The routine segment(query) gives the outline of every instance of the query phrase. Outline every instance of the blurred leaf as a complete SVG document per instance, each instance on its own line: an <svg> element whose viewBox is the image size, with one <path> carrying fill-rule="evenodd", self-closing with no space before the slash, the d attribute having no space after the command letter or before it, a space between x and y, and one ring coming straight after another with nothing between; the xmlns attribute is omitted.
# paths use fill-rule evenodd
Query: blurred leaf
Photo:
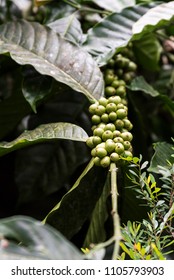
<svg viewBox="0 0 174 280"><path fill-rule="evenodd" d="M83 255L67 240L63 237L61 233L57 232L55 229L48 225L43 225L38 221L32 218L24 216L15 216L0 220L0 234L1 238L0 255L0 259L52 259L63 260L70 259L68 260L82 259Z"/></svg>
<svg viewBox="0 0 174 280"><path fill-rule="evenodd" d="M38 101L42 101L43 99L51 94L52 90L52 81L51 77L39 74L37 71L33 71L28 69L25 69L24 80L23 79L22 90L23 94L25 98L35 113L37 112L36 108L38 104Z"/></svg>
<svg viewBox="0 0 174 280"><path fill-rule="evenodd" d="M173 154L173 145L165 142L159 142L154 144L154 148L155 152L151 160L150 165L148 169L149 172L152 172L159 173L159 166L162 166L168 168L168 164L169 160L172 164L174 163L174 159L171 155Z"/></svg>
<svg viewBox="0 0 174 280"><path fill-rule="evenodd" d="M31 131L24 131L19 137L14 140L10 142L1 142L0 145L0 156L21 148L31 145L49 140L62 139L85 142L88 137L88 136L84 130L80 127L76 125L68 123L51 123L49 124L44 124Z"/></svg>
<svg viewBox="0 0 174 280"><path fill-rule="evenodd" d="M18 63L23 65L28 64L32 64L39 73L51 76L57 80L70 86L75 90L83 93L93 102L103 94L104 86L102 73L91 56L80 48L74 45L62 38L51 29L36 22L29 22L23 20L17 21L9 22L0 26L0 53L10 52L12 58Z"/></svg>
<svg viewBox="0 0 174 280"><path fill-rule="evenodd" d="M158 91L157 91L147 82L143 76L139 76L135 78L128 87L130 89L133 91L141 91L146 93L152 96L153 97L159 96L160 95Z"/></svg>
<svg viewBox="0 0 174 280"><path fill-rule="evenodd" d="M69 239L80 230L82 226L92 212L96 204L96 203L100 196L103 188L103 181L106 175L104 171L93 165L93 158L87 166L75 183L71 189L64 195L59 203L49 212L44 221L45 222L50 224L61 232Z"/></svg>
<svg viewBox="0 0 174 280"><path fill-rule="evenodd" d="M145 80L143 76L138 76L133 80L129 86L126 86L133 91L140 91L150 95L150 96L154 97L158 97L158 99L162 100L164 104L168 107L171 114L173 115L174 109L174 101L171 100L167 95L161 94L156 90Z"/></svg>
<svg viewBox="0 0 174 280"><path fill-rule="evenodd" d="M126 46L128 42L132 39L134 39L132 31L132 28L135 23L139 19L150 9L156 4L152 4L140 5L136 5L130 8L126 8L119 13L113 13L105 18L88 31L86 40L84 44L84 48L95 57L99 65L105 65L108 60L114 54L116 49Z"/></svg>
<svg viewBox="0 0 174 280"><path fill-rule="evenodd" d="M170 1L169 3L165 3L161 4L156 7L155 7L150 10L136 22L133 26L133 34L137 34L141 33L141 35L148 32L149 33L166 25L168 25L169 22L173 20L174 15L173 13L174 5L174 1Z"/></svg>
<svg viewBox="0 0 174 280"><path fill-rule="evenodd" d="M161 52L162 52L162 48L158 40L154 34L148 34L139 40L134 42L134 53L136 57L136 62L141 65L146 69L150 71L156 71L160 69L159 65Z"/></svg>
<svg viewBox="0 0 174 280"><path fill-rule="evenodd" d="M83 247L86 248L90 248L90 245L93 244L97 244L106 240L106 236L105 223L108 217L107 200L111 190L110 187L110 182L109 177L108 175L104 186L103 191L98 201L97 202L91 217L90 221L90 225L84 242Z"/></svg>
<svg viewBox="0 0 174 280"><path fill-rule="evenodd" d="M119 12L123 9L127 7L135 5L135 0L119 0L115 1L111 0L103 0L105 1L97 0L91 0L91 2L93 2L99 6L100 7L105 9L106 10L113 12L116 11L114 12Z"/></svg>
<svg viewBox="0 0 174 280"><path fill-rule="evenodd" d="M70 41L78 45L82 44L83 34L81 27L81 25L75 14L75 13L71 15L66 17L61 18L55 21L48 24L48 25L52 30L61 35L61 37L65 38Z"/></svg>

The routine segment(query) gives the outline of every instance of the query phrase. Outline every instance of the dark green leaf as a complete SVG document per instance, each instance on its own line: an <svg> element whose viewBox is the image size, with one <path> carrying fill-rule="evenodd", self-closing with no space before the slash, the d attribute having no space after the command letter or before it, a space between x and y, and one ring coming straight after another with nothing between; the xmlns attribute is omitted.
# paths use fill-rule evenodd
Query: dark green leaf
<svg viewBox="0 0 174 280"><path fill-rule="evenodd" d="M78 259L82 259L83 255L67 240L58 232L48 225L43 225L38 221L32 218L24 216L15 216L0 220L0 235L3 242L1 240L0 253L0 259L51 259L64 260L68 259L72 260Z"/></svg>
<svg viewBox="0 0 174 280"><path fill-rule="evenodd" d="M133 39L132 27L148 10L152 8L156 4L149 4L145 5L140 5L142 6L136 5L130 8L126 8L119 13L114 13L106 17L99 23L88 31L87 38L84 44L84 48L94 56L100 65L106 64L109 58L114 54L116 49L122 47L126 46L130 39Z"/></svg>
<svg viewBox="0 0 174 280"><path fill-rule="evenodd" d="M86 248L90 248L91 243L92 244L96 244L102 242L104 242L106 239L105 223L108 217L107 200L111 190L110 187L110 183L109 176L108 176L104 186L103 191L99 199L96 204L95 208L92 214L91 219L90 225L84 242L83 247Z"/></svg>
<svg viewBox="0 0 174 280"><path fill-rule="evenodd" d="M82 44L83 34L80 23L76 16L76 14L72 14L72 15L62 18L48 24L48 26L63 37L72 42L78 45Z"/></svg>
<svg viewBox="0 0 174 280"><path fill-rule="evenodd" d="M38 104L38 101L41 101L48 96L49 96L52 90L52 81L51 77L43 75L40 75L38 72L34 71L31 70L31 74L29 71L26 71L22 86L22 91L25 98L30 105L34 112L36 113L36 108Z"/></svg>
<svg viewBox="0 0 174 280"><path fill-rule="evenodd" d="M119 0L115 1L111 0L103 0L105 1L97 0L93 0L90 2L93 2L99 6L100 7L105 9L106 10L113 12L116 11L114 12L119 12L123 9L127 7L135 5L135 0Z"/></svg>
<svg viewBox="0 0 174 280"><path fill-rule="evenodd" d="M160 67L159 66L160 57L162 50L162 48L158 40L154 34L148 34L139 40L134 42L134 55L135 53L137 63L143 66L143 68L144 68L150 71L155 71L159 70Z"/></svg>
<svg viewBox="0 0 174 280"><path fill-rule="evenodd" d="M162 166L168 168L168 162L174 163L174 158L170 155L172 155L174 151L173 150L173 145L165 142L159 142L154 144L154 148L155 152L150 163L150 165L148 169L149 172L152 172L159 173L159 167L157 166Z"/></svg>
<svg viewBox="0 0 174 280"><path fill-rule="evenodd" d="M158 91L157 91L148 83L146 81L143 76L139 76L135 78L128 87L130 89L133 91L141 91L150 95L153 97L156 97L160 95Z"/></svg>
<svg viewBox="0 0 174 280"><path fill-rule="evenodd" d="M103 93L104 87L103 76L92 57L86 52L62 38L56 33L48 27L46 27L35 22L28 22L23 20L21 21L17 21L9 22L0 26L0 53L10 52L12 58L18 63L23 65L30 64L35 67L36 70L42 74L51 76L57 80L68 85L77 91L81 92L94 102L96 99L100 98Z"/></svg>
<svg viewBox="0 0 174 280"><path fill-rule="evenodd" d="M37 128L31 131L26 131L21 134L18 138L10 142L1 142L0 145L0 154L1 156L8 153L21 148L38 143L48 141L48 140L63 139L78 141L82 141L85 142L88 137L88 136L84 130L80 127L76 125L68 123L51 123L49 124L45 124L41 125Z"/></svg>
<svg viewBox="0 0 174 280"><path fill-rule="evenodd" d="M70 191L65 194L61 200L51 211L47 216L44 221L50 224L57 229L63 233L68 239L73 237L73 235L77 233L81 228L84 223L92 212L94 208L96 203L100 196L103 188L103 181L106 175L101 169L93 165L93 160L91 160L83 172L70 190Z"/></svg>

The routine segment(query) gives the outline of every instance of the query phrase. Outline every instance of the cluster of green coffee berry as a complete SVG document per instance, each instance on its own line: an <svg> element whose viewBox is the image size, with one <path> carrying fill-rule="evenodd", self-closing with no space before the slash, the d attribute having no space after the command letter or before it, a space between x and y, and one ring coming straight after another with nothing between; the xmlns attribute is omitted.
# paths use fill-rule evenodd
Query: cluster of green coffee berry
<svg viewBox="0 0 174 280"><path fill-rule="evenodd" d="M91 149L91 154L94 159L94 164L100 166L104 167L108 167L111 162L118 162L122 158L128 157L128 156L132 157L132 148L131 141L133 137L130 131L132 128L132 124L128 118L128 113L126 93L126 84L134 77L136 69L136 64L129 59L128 57L124 57L121 53L112 58L109 62L104 72L105 88L105 97L100 98L99 101L89 106L89 111L93 117L91 117L93 125L92 128L93 132L93 136L89 137L86 143Z"/></svg>

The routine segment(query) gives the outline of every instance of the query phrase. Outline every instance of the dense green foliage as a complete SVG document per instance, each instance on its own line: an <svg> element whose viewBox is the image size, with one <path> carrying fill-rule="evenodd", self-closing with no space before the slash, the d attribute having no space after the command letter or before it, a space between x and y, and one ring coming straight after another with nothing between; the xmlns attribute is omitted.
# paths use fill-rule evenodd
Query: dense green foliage
<svg viewBox="0 0 174 280"><path fill-rule="evenodd" d="M30 259L74 259L89 258L122 259L173 259L174 255L173 221L174 211L174 91L174 1L120 1L47 0L26 0L22 1L8 0L0 0L0 7L0 185L0 236L2 240L0 250L0 259Z"/></svg>

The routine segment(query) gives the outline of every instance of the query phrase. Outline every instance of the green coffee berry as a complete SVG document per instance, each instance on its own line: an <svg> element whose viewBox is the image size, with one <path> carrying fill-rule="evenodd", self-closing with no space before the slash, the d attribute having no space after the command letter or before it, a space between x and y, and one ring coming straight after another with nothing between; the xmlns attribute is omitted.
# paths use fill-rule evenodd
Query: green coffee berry
<svg viewBox="0 0 174 280"><path fill-rule="evenodd" d="M108 139L112 139L113 138L113 134L112 131L108 130L107 130L103 133L102 137L103 141L106 141Z"/></svg>
<svg viewBox="0 0 174 280"><path fill-rule="evenodd" d="M96 149L95 147L96 151L95 156L99 156L97 157L102 158L106 156L107 154L107 152L105 148L96 147Z"/></svg>
<svg viewBox="0 0 174 280"><path fill-rule="evenodd" d="M118 137L122 136L121 135L121 132L118 130L114 130L113 133L113 138Z"/></svg>
<svg viewBox="0 0 174 280"><path fill-rule="evenodd" d="M108 103L106 107L106 111L107 113L116 112L117 107L115 103Z"/></svg>
<svg viewBox="0 0 174 280"><path fill-rule="evenodd" d="M105 123L107 123L109 120L109 115L106 113L105 113L101 116L101 120Z"/></svg>
<svg viewBox="0 0 174 280"><path fill-rule="evenodd" d="M115 122L116 129L119 130L123 128L124 127L124 123L121 119L117 119Z"/></svg>
<svg viewBox="0 0 174 280"><path fill-rule="evenodd" d="M122 120L124 121L124 128L128 129L126 130L131 130L133 127L132 123L127 119Z"/></svg>
<svg viewBox="0 0 174 280"><path fill-rule="evenodd" d="M106 106L108 102L108 101L105 97L101 97L99 100L99 104L104 106L105 108Z"/></svg>
<svg viewBox="0 0 174 280"><path fill-rule="evenodd" d="M108 153L112 153L111 152L115 151L115 142L112 140L111 139L107 139L105 143L105 147Z"/></svg>
<svg viewBox="0 0 174 280"><path fill-rule="evenodd" d="M115 121L117 119L117 115L116 112L113 112L109 113L109 118L111 121Z"/></svg>
<svg viewBox="0 0 174 280"><path fill-rule="evenodd" d="M116 89L116 94L117 94L122 97L124 97L126 95L126 91L125 86L121 85Z"/></svg>
<svg viewBox="0 0 174 280"><path fill-rule="evenodd" d="M95 103L96 104L91 104L89 107L89 111L91 114L95 114L96 109L98 105Z"/></svg>
<svg viewBox="0 0 174 280"><path fill-rule="evenodd" d="M132 133L131 133L127 131L128 132L123 132L121 133L121 137L122 137L124 141L129 141L132 142L130 141L134 138L133 137Z"/></svg>
<svg viewBox="0 0 174 280"><path fill-rule="evenodd" d="M133 156L132 152L131 152L127 150L124 152L124 157L133 157Z"/></svg>
<svg viewBox="0 0 174 280"><path fill-rule="evenodd" d="M108 61L107 65L113 68L114 68L115 64L115 60L112 58Z"/></svg>
<svg viewBox="0 0 174 280"><path fill-rule="evenodd" d="M118 77L121 77L122 76L124 72L123 69L120 68L116 70L116 75L117 73Z"/></svg>
<svg viewBox="0 0 174 280"><path fill-rule="evenodd" d="M127 150L131 148L131 144L130 141L124 141L123 145L124 145L125 150Z"/></svg>
<svg viewBox="0 0 174 280"><path fill-rule="evenodd" d="M137 69L137 65L132 61L130 61L127 68L129 71L134 71L134 73Z"/></svg>
<svg viewBox="0 0 174 280"><path fill-rule="evenodd" d="M106 96L111 96L115 95L116 91L114 87L110 86L106 86L108 87L105 87L105 92Z"/></svg>
<svg viewBox="0 0 174 280"><path fill-rule="evenodd" d="M99 144L95 147L98 148L104 148L105 150L105 142L103 142Z"/></svg>
<svg viewBox="0 0 174 280"><path fill-rule="evenodd" d="M124 119L127 115L127 111L124 109L119 109L115 112L117 113L117 117L120 119Z"/></svg>
<svg viewBox="0 0 174 280"><path fill-rule="evenodd" d="M124 80L119 80L119 85L122 86L126 86L126 84Z"/></svg>
<svg viewBox="0 0 174 280"><path fill-rule="evenodd" d="M107 74L104 79L105 80L105 84L108 85L109 85L113 82L115 77L114 74Z"/></svg>
<svg viewBox="0 0 174 280"><path fill-rule="evenodd" d="M113 123L109 123L105 125L105 131L108 130L112 131L113 132L114 132L116 128L114 124Z"/></svg>
<svg viewBox="0 0 174 280"><path fill-rule="evenodd" d="M95 146L101 143L102 141L101 137L97 136L93 136L93 143Z"/></svg>
<svg viewBox="0 0 174 280"><path fill-rule="evenodd" d="M97 124L98 124L102 121L101 120L100 116L96 115L93 115L92 118L92 123Z"/></svg>
<svg viewBox="0 0 174 280"><path fill-rule="evenodd" d="M105 76L109 74L113 74L114 76L114 69L109 69L107 68L104 73L104 77Z"/></svg>
<svg viewBox="0 0 174 280"><path fill-rule="evenodd" d="M105 156L105 157L101 159L100 164L101 166L105 168L109 166L110 164L110 157L109 156Z"/></svg>
<svg viewBox="0 0 174 280"><path fill-rule="evenodd" d="M125 108L124 104L120 103L117 105L117 110L120 109L124 109Z"/></svg>
<svg viewBox="0 0 174 280"><path fill-rule="evenodd" d="M115 148L115 152L119 154L119 155L123 153L124 151L124 147L122 143L116 143Z"/></svg>
<svg viewBox="0 0 174 280"><path fill-rule="evenodd" d="M110 158L112 162L117 162L119 159L119 154L115 152L113 152L112 154L111 152Z"/></svg>
<svg viewBox="0 0 174 280"><path fill-rule="evenodd" d="M115 103L116 105L120 104L122 100L120 96L112 96L108 98L108 103ZM118 106L117 107L118 109Z"/></svg>
<svg viewBox="0 0 174 280"><path fill-rule="evenodd" d="M96 107L95 114L96 114L100 116L105 113L105 107L103 105L99 105Z"/></svg>
<svg viewBox="0 0 174 280"><path fill-rule="evenodd" d="M92 149L92 148L96 147L95 146L93 142L93 136L90 136L86 141L87 146Z"/></svg>
<svg viewBox="0 0 174 280"><path fill-rule="evenodd" d="M119 137L116 137L113 139L115 143L122 143L123 145L124 141L123 138L118 136Z"/></svg>
<svg viewBox="0 0 174 280"><path fill-rule="evenodd" d="M93 148L91 151L91 156L94 157L96 156L96 148Z"/></svg>
<svg viewBox="0 0 174 280"><path fill-rule="evenodd" d="M114 79L112 83L111 84L112 87L117 88L120 86L120 83L118 79Z"/></svg>
<svg viewBox="0 0 174 280"><path fill-rule="evenodd" d="M102 135L104 131L105 130L100 127L97 127L95 130L94 128L93 135L97 136L102 137Z"/></svg>
<svg viewBox="0 0 174 280"><path fill-rule="evenodd" d="M96 166L101 166L100 161L102 160L100 158L96 156L97 157L94 157L93 161Z"/></svg>
<svg viewBox="0 0 174 280"><path fill-rule="evenodd" d="M106 125L104 122L102 122L99 124L98 125L96 128L100 128L104 130Z"/></svg>

